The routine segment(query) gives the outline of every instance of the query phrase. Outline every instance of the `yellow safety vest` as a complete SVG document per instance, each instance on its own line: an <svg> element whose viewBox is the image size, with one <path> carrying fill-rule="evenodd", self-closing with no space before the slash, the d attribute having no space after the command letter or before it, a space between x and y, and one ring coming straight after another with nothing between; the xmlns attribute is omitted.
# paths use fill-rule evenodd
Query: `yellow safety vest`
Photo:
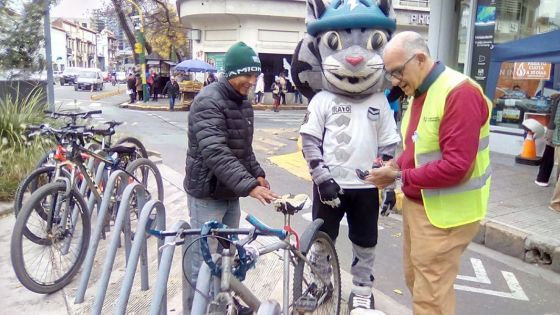
<svg viewBox="0 0 560 315"><path fill-rule="evenodd" d="M441 228L448 228L463 225L480 220L486 216L491 180L491 173L489 153L489 123L492 106L491 101L485 97L480 86L465 75L446 67L446 68L432 84L428 90L417 129L414 136L415 162L416 168L425 164L442 158L439 135L440 124L445 111L445 105L448 94L457 86L467 80L481 92L488 106L488 117L480 132L480 137L478 150L471 173L469 178L456 186L442 189L421 189L424 205L428 218L432 225ZM411 105L404 115L401 127L402 136L405 140L410 119Z"/></svg>

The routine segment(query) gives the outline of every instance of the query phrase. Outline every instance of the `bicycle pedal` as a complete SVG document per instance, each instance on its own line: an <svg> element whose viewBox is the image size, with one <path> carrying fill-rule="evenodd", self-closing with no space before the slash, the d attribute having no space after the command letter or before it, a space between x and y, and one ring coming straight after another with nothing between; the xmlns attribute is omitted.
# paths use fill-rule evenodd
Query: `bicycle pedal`
<svg viewBox="0 0 560 315"><path fill-rule="evenodd" d="M317 307L318 306L317 299L311 296L300 296L294 304L294 310L297 312L310 312L314 311Z"/></svg>

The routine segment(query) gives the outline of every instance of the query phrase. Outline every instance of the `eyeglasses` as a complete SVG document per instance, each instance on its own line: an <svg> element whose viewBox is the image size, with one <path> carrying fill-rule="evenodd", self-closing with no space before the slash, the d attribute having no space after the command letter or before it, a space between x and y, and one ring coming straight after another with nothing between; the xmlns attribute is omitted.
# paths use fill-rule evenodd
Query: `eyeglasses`
<svg viewBox="0 0 560 315"><path fill-rule="evenodd" d="M399 81L403 79L403 73L407 64L416 57L416 54L414 54L405 62L394 70L392 71L388 71L384 66L385 74L385 78L390 81L394 79L399 80Z"/></svg>

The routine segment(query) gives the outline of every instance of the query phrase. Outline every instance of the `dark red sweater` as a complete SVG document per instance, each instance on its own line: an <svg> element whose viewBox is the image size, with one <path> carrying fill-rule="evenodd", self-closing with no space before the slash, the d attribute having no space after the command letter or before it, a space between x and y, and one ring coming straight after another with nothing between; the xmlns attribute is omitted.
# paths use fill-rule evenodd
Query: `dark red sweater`
<svg viewBox="0 0 560 315"><path fill-rule="evenodd" d="M414 144L412 140L412 134L417 128L427 92L415 97L410 109L411 115L408 129L404 140L407 147L398 158L397 163L402 171L403 182L402 190L406 197L421 202L422 198L420 189L425 188L429 189L450 187L458 184L467 174L474 160L478 150L479 136L481 127L486 121L488 117L488 108L483 97L475 87L468 83L463 83L450 92L446 102L444 115L441 120L439 136L442 153L442 159L428 163L416 169L414 158Z"/></svg>

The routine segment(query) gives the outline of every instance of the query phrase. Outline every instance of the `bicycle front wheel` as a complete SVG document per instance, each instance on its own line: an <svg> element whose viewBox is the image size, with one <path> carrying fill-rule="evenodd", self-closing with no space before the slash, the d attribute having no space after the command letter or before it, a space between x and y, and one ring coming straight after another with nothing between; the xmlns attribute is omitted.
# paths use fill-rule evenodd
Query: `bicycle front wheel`
<svg viewBox="0 0 560 315"><path fill-rule="evenodd" d="M90 237L90 219L87 213L87 206L84 200L74 188L67 194L65 183L57 182L43 186L33 193L18 215L11 238L11 258L13 267L17 277L23 286L36 293L47 294L55 292L67 285L78 271L85 257ZM43 240L40 244L32 241L23 235L26 228ZM37 214L42 212L49 214L47 221Z"/></svg>
<svg viewBox="0 0 560 315"><path fill-rule="evenodd" d="M341 282L339 262L334 244L330 238L326 233L320 231L315 235L310 249L306 255L306 260L296 257L297 263L294 272L293 295L292 305L294 314L313 314L338 315L340 311L341 297Z"/></svg>

